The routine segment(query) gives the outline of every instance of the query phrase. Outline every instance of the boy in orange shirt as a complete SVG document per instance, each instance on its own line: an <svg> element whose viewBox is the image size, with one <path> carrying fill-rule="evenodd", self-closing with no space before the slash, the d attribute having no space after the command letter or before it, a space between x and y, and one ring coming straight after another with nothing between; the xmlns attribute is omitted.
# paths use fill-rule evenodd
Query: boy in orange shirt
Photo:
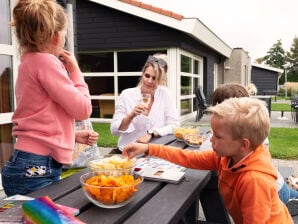
<svg viewBox="0 0 298 224"><path fill-rule="evenodd" d="M228 99L223 102L207 109L211 114L211 126L213 133L211 140L213 150L203 151L198 151L184 150L169 146L150 144L132 143L126 146L123 151L123 156L133 157L142 153L152 156L156 156L186 167L190 168L206 170L218 170L218 187L227 209L236 224L267 223L284 223L282 224L294 223L286 207L279 199L276 183L277 175L275 168L272 166L270 153L263 143L269 133L270 127L270 123L269 114L264 102L257 99L244 97L242 98L234 98Z"/></svg>

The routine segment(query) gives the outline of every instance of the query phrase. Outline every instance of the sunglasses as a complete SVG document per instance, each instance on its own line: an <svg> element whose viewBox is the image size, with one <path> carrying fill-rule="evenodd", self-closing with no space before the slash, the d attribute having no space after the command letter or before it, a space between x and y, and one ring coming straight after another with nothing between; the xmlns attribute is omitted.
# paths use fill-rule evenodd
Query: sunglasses
<svg viewBox="0 0 298 224"><path fill-rule="evenodd" d="M162 59L159 59L155 57L150 55L147 60L147 62L152 63L158 63L163 69L166 65L167 67L167 62Z"/></svg>

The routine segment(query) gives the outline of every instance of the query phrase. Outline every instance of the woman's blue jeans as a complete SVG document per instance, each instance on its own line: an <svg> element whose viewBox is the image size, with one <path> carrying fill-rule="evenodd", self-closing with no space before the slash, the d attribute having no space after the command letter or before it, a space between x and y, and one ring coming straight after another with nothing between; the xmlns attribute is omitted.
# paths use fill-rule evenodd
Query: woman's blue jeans
<svg viewBox="0 0 298 224"><path fill-rule="evenodd" d="M48 156L42 156L30 153L25 152L20 150L14 150L14 151L9 161L6 163L1 172L2 176L2 184L6 195L11 196L16 194L20 194L24 195L44 187L53 183L60 180L60 176L62 171L62 164L57 162L52 158Z"/></svg>
<svg viewBox="0 0 298 224"><path fill-rule="evenodd" d="M286 182L285 182L280 190L278 191L279 197L282 201L286 204L289 200L290 199L298 198L298 191L295 190L290 188Z"/></svg>

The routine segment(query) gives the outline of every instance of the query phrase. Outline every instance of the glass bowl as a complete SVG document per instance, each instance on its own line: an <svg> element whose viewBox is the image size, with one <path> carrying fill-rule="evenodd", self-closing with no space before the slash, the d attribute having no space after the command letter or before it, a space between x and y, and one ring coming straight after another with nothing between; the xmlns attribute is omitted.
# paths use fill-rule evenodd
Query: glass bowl
<svg viewBox="0 0 298 224"><path fill-rule="evenodd" d="M120 176L126 174L132 174L136 165L137 161L135 158L131 159L128 159L119 154L112 154L103 158L90 161L87 166L88 167L90 171L96 171L102 173L100 174L115 176Z"/></svg>
<svg viewBox="0 0 298 224"><path fill-rule="evenodd" d="M184 140L187 145L192 147L196 147L197 148L201 146L205 139L204 137L198 134L194 134L190 133L191 134L184 134Z"/></svg>
<svg viewBox="0 0 298 224"><path fill-rule="evenodd" d="M174 135L178 141L184 141L184 135L187 134L197 134L199 133L199 129L192 128L186 127L177 127L179 128L175 128L173 132Z"/></svg>
<svg viewBox="0 0 298 224"><path fill-rule="evenodd" d="M133 200L137 194L141 183L144 181L143 177L137 174L117 176L107 176L96 171L94 172L89 172L85 174L80 177L80 181L83 191L85 195L91 202L97 206L105 208L118 208L124 206Z"/></svg>

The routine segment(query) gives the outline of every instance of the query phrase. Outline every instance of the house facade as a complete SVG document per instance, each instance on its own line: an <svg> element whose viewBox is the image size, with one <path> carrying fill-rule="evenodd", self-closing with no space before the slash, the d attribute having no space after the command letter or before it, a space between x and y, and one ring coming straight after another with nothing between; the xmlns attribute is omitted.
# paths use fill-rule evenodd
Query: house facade
<svg viewBox="0 0 298 224"><path fill-rule="evenodd" d="M279 87L279 79L283 73L285 71L284 70L267 66L266 65L256 64L252 64L251 77L251 82L254 83L257 88L258 92L257 94L260 95L270 95L274 96L278 95Z"/></svg>
<svg viewBox="0 0 298 224"><path fill-rule="evenodd" d="M74 52L78 59L80 67L89 86L92 97L93 112L92 117L92 122L110 122L116 99L123 89L136 86L141 75L141 70L148 56L158 52L167 54L169 67L167 85L175 96L176 104L182 120L191 118L195 119L196 104L194 89L200 85L209 101L214 88L224 81L225 62L230 56L232 49L217 36L197 18L186 18L173 12L132 0L58 0L64 6L70 20L68 32L67 47L70 51ZM17 76L17 68L19 63L18 46L12 29L8 25L11 20L11 12L17 0L1 0L0 5L0 127L0 168L9 157L13 148L13 139L11 135L12 126L11 119L15 106L14 86Z"/></svg>
<svg viewBox="0 0 298 224"><path fill-rule="evenodd" d="M92 121L109 122L113 113L113 106L117 97L123 89L136 86L139 80L142 68L148 56L155 53L167 53L169 68L167 85L175 95L176 104L182 120L189 119L196 111L196 107L194 90L198 85L202 86L205 95L210 99L212 92L224 75L224 63L233 50L196 18L185 18L180 15L136 1L118 0L76 0L73 5L74 37L74 50L78 57L79 63L91 91L93 108Z"/></svg>
<svg viewBox="0 0 298 224"><path fill-rule="evenodd" d="M234 48L232 51L231 56L226 61L225 66L225 70L223 78L220 83L231 83L235 82L243 85L246 86L250 83L251 83L251 75L250 77L251 71L251 59L249 56L248 52L241 48Z"/></svg>

